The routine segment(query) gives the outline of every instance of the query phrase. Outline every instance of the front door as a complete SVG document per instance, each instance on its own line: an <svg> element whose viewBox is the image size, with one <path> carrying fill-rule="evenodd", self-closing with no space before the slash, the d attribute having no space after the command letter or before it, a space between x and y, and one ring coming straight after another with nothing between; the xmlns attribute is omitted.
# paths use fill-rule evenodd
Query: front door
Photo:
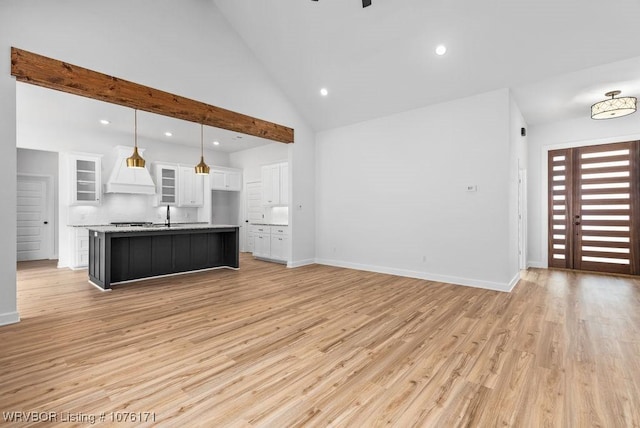
<svg viewBox="0 0 640 428"><path fill-rule="evenodd" d="M548 160L549 196L549 267L556 267L615 273L640 275L640 142L636 141L550 151Z"/></svg>

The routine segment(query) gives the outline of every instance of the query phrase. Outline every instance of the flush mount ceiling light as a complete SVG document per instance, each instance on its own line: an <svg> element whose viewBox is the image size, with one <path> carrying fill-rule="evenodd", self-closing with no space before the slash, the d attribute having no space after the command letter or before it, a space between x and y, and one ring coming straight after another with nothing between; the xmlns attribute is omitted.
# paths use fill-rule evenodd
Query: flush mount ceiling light
<svg viewBox="0 0 640 428"><path fill-rule="evenodd" d="M105 119L101 119L99 122L103 125L107 125L110 124L110 121Z"/></svg>
<svg viewBox="0 0 640 428"><path fill-rule="evenodd" d="M437 55L441 56L445 54L447 50L446 46L442 45L440 45L436 47L435 51Z"/></svg>
<svg viewBox="0 0 640 428"><path fill-rule="evenodd" d="M612 98L598 102L592 105L591 110L591 118L596 120L622 117L634 113L637 109L637 98L633 97L624 97L614 98L622 92L616 89L615 91L606 92L605 96Z"/></svg>
<svg viewBox="0 0 640 428"><path fill-rule="evenodd" d="M370 5L372 4L372 0L362 0L363 9L365 7L371 6ZM311 1L316 1L316 2L319 0L313 0Z"/></svg>
<svg viewBox="0 0 640 428"><path fill-rule="evenodd" d="M170 137L173 135L171 132L168 131L164 133L165 136Z"/></svg>
<svg viewBox="0 0 640 428"><path fill-rule="evenodd" d="M199 175L208 175L210 171L210 167L205 163L203 155L203 124L201 124L201 158L200 163L198 163L195 167L195 173Z"/></svg>
<svg viewBox="0 0 640 428"><path fill-rule="evenodd" d="M132 156L126 159L127 167L132 168L145 168L145 160L140 156L138 152L137 141L137 108L134 111L134 150Z"/></svg>
<svg viewBox="0 0 640 428"><path fill-rule="evenodd" d="M216 146L220 145L219 141L213 141L213 143L212 144Z"/></svg>
<svg viewBox="0 0 640 428"><path fill-rule="evenodd" d="M327 96L328 94L328 90L326 88L322 88L321 90L320 88L320 94L323 96Z"/></svg>

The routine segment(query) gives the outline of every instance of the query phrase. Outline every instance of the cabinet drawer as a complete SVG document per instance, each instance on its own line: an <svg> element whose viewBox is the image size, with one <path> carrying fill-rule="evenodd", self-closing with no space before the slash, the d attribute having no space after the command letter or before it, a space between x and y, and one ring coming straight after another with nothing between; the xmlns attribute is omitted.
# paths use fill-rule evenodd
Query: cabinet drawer
<svg viewBox="0 0 640 428"><path fill-rule="evenodd" d="M263 233L270 233L270 226L260 225L250 225L249 231L254 234Z"/></svg>
<svg viewBox="0 0 640 428"><path fill-rule="evenodd" d="M289 231L288 230L288 226L270 226L270 233L273 235L288 235Z"/></svg>

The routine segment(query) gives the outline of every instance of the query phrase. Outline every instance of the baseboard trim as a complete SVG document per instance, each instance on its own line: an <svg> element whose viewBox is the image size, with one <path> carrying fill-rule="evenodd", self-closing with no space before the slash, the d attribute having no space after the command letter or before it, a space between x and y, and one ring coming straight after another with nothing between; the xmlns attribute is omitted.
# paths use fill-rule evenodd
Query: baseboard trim
<svg viewBox="0 0 640 428"><path fill-rule="evenodd" d="M545 269L549 267L545 263L538 261L528 261L527 265L528 267Z"/></svg>
<svg viewBox="0 0 640 428"><path fill-rule="evenodd" d="M367 271L413 278L465 286L509 293L519 278L519 273L512 286L513 279L510 283L502 283L454 276L435 274L431 273L371 265L345 262L334 260L320 258L315 260L317 264Z"/></svg>
<svg viewBox="0 0 640 428"><path fill-rule="evenodd" d="M0 314L0 326L2 326L17 323L20 321L20 317L18 312L16 311L17 312L12 312Z"/></svg>
<svg viewBox="0 0 640 428"><path fill-rule="evenodd" d="M287 267L290 268L295 268L314 264L316 263L315 259L305 259L303 260L291 262L293 261L291 261L287 263Z"/></svg>
<svg viewBox="0 0 640 428"><path fill-rule="evenodd" d="M518 283L521 278L521 276L520 272L517 272L508 285L508 292L511 292L513 289Z"/></svg>

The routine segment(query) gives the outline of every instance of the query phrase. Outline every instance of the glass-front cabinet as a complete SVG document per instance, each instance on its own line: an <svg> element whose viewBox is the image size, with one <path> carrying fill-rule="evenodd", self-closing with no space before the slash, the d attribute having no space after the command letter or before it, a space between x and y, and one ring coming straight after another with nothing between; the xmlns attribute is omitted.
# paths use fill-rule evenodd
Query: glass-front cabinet
<svg viewBox="0 0 640 428"><path fill-rule="evenodd" d="M100 204L101 194L101 160L100 156L83 155L71 155L70 157L72 176L72 180L71 205L96 205Z"/></svg>
<svg viewBox="0 0 640 428"><path fill-rule="evenodd" d="M175 205L178 200L178 169L176 165L156 164L156 190L158 197L158 205Z"/></svg>

